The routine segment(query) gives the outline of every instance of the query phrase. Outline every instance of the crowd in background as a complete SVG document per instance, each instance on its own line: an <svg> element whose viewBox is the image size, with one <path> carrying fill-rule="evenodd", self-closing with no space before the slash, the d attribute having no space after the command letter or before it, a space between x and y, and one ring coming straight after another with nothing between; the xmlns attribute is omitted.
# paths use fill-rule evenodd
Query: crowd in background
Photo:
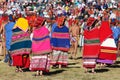
<svg viewBox="0 0 120 80"><path fill-rule="evenodd" d="M120 25L120 1L118 0L117 2L113 0L1 0L0 3L0 30L1 50L1 54L6 56L5 58L5 62L7 62L7 56L9 59L9 65L17 66L16 67L16 72L22 72L22 67L31 69L29 70L33 70L37 71L37 75L41 75L44 73L40 71L50 72L49 71L50 64L53 66L59 65L57 66L60 68L68 65L68 52L70 52L70 59L77 59L77 47L79 46L83 55L83 67L87 68L92 68L92 72L94 73L94 70L96 62L100 63L103 63L100 65L104 65L104 63L111 64L113 64L116 59L116 55L111 55L115 57L112 58L107 58L102 56L96 61L96 58L99 58L97 54L88 55L89 51L86 47L86 45L89 46L87 40L91 40L94 38L88 38L87 35L87 30L89 30L89 34L93 35L92 30L96 26L98 27L95 29L97 36L94 36L95 39L97 39L99 34L103 35L98 29L102 30L104 28L100 28L101 24L103 24L106 26L111 26L104 29L108 29L108 33L104 33L111 38L112 37L114 38L114 39L116 48L115 48L111 50L115 50L119 51L118 49L119 45ZM98 49L99 45L95 45L94 48L91 48L91 53L93 49ZM31 53L31 49L32 47L32 52L33 54L30 62L30 58L29 53ZM21 59L22 60L24 59L25 63L20 62L16 62ZM38 42L45 39L46 40L44 44L40 42ZM105 59L106 58L107 60L106 62L100 59ZM52 60L51 58L51 54L47 54L49 53L53 53L52 56ZM42 26L46 26L40 29L38 28ZM16 53L18 54L22 54L20 55L12 55ZM111 29L112 33L109 31L109 27ZM105 23L102 21L108 21L109 23L105 22ZM27 38L31 36L31 40ZM9 56L11 56L13 60L11 60ZM112 60L109 63L108 60L109 59ZM18 49L22 50L22 52L21 53ZM112 34L113 36L109 36ZM19 35L19 37L15 36ZM18 42L22 42L18 44ZM11 55L8 54L9 52ZM94 44L94 42L91 43ZM95 53L94 50L93 53ZM40 54L40 56L37 55ZM59 58L59 60L56 59ZM11 22L10 24L8 23ZM20 48L23 47L22 49ZM87 50L88 52L85 51ZM59 62L54 62L57 61ZM37 66L35 65L38 64ZM7 54L6 53L7 50Z"/></svg>

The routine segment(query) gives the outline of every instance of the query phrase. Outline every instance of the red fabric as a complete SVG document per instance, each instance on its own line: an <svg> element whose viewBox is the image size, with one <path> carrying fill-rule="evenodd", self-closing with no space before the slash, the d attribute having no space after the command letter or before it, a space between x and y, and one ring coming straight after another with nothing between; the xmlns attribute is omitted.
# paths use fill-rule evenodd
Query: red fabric
<svg viewBox="0 0 120 80"><path fill-rule="evenodd" d="M69 51L69 48L65 48L61 47L62 48L58 47L52 46L52 49L55 50L59 50L67 52Z"/></svg>
<svg viewBox="0 0 120 80"><path fill-rule="evenodd" d="M42 25L45 20L46 19L40 16L36 18L34 22L35 22L34 25L34 27L37 27L42 26Z"/></svg>
<svg viewBox="0 0 120 80"><path fill-rule="evenodd" d="M88 18L87 22L87 26L90 26L94 23L95 19L96 18L91 17L89 18Z"/></svg>
<svg viewBox="0 0 120 80"><path fill-rule="evenodd" d="M99 45L93 45L87 46L89 45L84 45L84 52L83 57L97 57L99 53L99 49L100 49Z"/></svg>
<svg viewBox="0 0 120 80"><path fill-rule="evenodd" d="M112 35L112 30L111 30L109 21L102 21L100 29L100 41L101 43L105 40Z"/></svg>
<svg viewBox="0 0 120 80"><path fill-rule="evenodd" d="M114 53L104 52L100 52L99 57L101 59L114 60L116 60L117 56L117 53L112 52ZM117 50L117 48L109 47L105 47L101 46L101 49L110 50L118 51Z"/></svg>
<svg viewBox="0 0 120 80"><path fill-rule="evenodd" d="M30 58L28 57L23 57L23 61L21 62L23 62L22 66L25 68L29 68L30 64Z"/></svg>
<svg viewBox="0 0 120 80"><path fill-rule="evenodd" d="M117 54L113 53L107 53L101 52L99 56L99 59L103 59L112 60L116 60Z"/></svg>
<svg viewBox="0 0 120 80"><path fill-rule="evenodd" d="M5 21L9 20L8 19L8 16L2 16L2 20Z"/></svg>
<svg viewBox="0 0 120 80"><path fill-rule="evenodd" d="M102 46L99 48L104 49L115 50L117 50L117 48L109 47L104 47Z"/></svg>
<svg viewBox="0 0 120 80"><path fill-rule="evenodd" d="M0 17L0 27L2 23L2 19Z"/></svg>
<svg viewBox="0 0 120 80"><path fill-rule="evenodd" d="M100 41L102 45L103 41L104 41L108 38L113 38L112 34L112 30L111 30L109 21L102 21L100 29ZM107 52L101 52L100 50L99 58L102 59L112 60L116 60L117 55L115 54L117 53L110 53L109 51ZM118 51L117 50L117 48L115 47L105 47L108 45L104 46L101 46L101 49L112 50Z"/></svg>
<svg viewBox="0 0 120 80"><path fill-rule="evenodd" d="M70 19L68 21L69 26L72 26L73 21L74 20Z"/></svg>
<svg viewBox="0 0 120 80"><path fill-rule="evenodd" d="M87 68L91 68L89 69L94 68L96 67L96 64L92 65L88 64L87 65L83 64L83 67Z"/></svg>
<svg viewBox="0 0 120 80"><path fill-rule="evenodd" d="M35 23L36 16L27 16L26 18L28 21L30 27L34 27L34 23Z"/></svg>
<svg viewBox="0 0 120 80"><path fill-rule="evenodd" d="M13 66L18 66L26 68L29 68L30 62L30 61L29 57L22 57L25 55L21 56L23 55L14 55L12 56L13 62ZM27 56L28 56L28 55L27 54Z"/></svg>
<svg viewBox="0 0 120 80"><path fill-rule="evenodd" d="M83 53L83 57L85 58L89 57L87 58L97 58L99 53L100 47L99 41L98 43L84 43L84 47L83 50L84 48ZM99 29L97 28L94 29L90 31L86 30L84 30L84 39L89 41L93 40L93 41L97 39L98 41L99 39Z"/></svg>
<svg viewBox="0 0 120 80"><path fill-rule="evenodd" d="M14 55L13 57L12 55L13 61L13 66L22 66L22 56Z"/></svg>

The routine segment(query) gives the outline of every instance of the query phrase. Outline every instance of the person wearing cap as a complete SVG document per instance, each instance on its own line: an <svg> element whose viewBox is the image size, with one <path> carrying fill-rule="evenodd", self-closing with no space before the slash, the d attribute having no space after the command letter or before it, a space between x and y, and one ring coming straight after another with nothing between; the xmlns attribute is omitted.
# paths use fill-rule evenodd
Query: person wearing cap
<svg viewBox="0 0 120 80"><path fill-rule="evenodd" d="M28 68L29 68L30 63L30 59L29 55L31 51L31 46L30 33L28 31L28 21L24 18L22 17L17 19L12 31L12 39L10 49L10 54L12 58L12 66L15 66L16 68L15 72L23 72L23 68L24 70Z"/></svg>
<svg viewBox="0 0 120 80"><path fill-rule="evenodd" d="M30 63L30 68L28 68L32 71L36 71L36 74L33 76L42 76L43 74L43 72L49 72L50 66L50 58L49 53L53 52L52 51L52 49L50 43L49 31L45 26L45 18L44 18L40 16L38 16L34 21L33 30L32 45L32 57Z"/></svg>
<svg viewBox="0 0 120 80"><path fill-rule="evenodd" d="M52 30L51 39L51 44L53 51L51 60L51 64L53 67L57 67L61 68L62 67L66 67L68 63L68 53L70 46L70 36L68 27L64 24L65 20L65 17L63 16L59 17L56 19L56 21L57 25L55 26L54 24L54 30Z"/></svg>

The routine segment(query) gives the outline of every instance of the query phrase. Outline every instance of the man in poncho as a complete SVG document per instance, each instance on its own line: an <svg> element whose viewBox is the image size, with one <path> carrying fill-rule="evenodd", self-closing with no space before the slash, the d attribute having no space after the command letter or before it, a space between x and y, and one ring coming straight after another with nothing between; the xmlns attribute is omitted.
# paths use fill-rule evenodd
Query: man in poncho
<svg viewBox="0 0 120 80"><path fill-rule="evenodd" d="M65 18L66 17L62 16L57 18L57 23L56 21L57 24L52 33L51 42L52 47L53 51L52 55L51 64L54 66L59 65L59 68L61 68L61 66L67 66L68 62L68 53L67 53L70 47L70 36L68 26L67 28L64 24Z"/></svg>
<svg viewBox="0 0 120 80"><path fill-rule="evenodd" d="M36 71L38 72L34 75L36 76L43 75L43 72L49 72L50 66L50 60L49 53L53 51L52 50L50 43L49 30L45 27L44 22L45 24L45 19L42 17L38 16L34 21L33 37L32 40L32 54L33 54L30 64L30 70L35 71Z"/></svg>
<svg viewBox="0 0 120 80"><path fill-rule="evenodd" d="M13 62L13 64L11 65L16 66L16 72L23 72L23 70L21 69L25 68L29 68L30 62L29 53L30 55L31 47L31 41L29 36L31 35L28 33L28 21L24 18L19 18L16 22L16 23L13 29L12 40L11 45L10 52Z"/></svg>
<svg viewBox="0 0 120 80"><path fill-rule="evenodd" d="M100 29L100 44L101 42L100 49L99 57L97 61L97 62L101 63L101 67L104 66L106 65L104 64L113 64L116 59L117 55L117 47L114 40L112 30L110 29L110 25L109 21L102 21Z"/></svg>
<svg viewBox="0 0 120 80"><path fill-rule="evenodd" d="M89 19L88 17L86 29L84 31L84 41L83 56L83 67L85 68L85 72L88 72L88 69L92 69L92 73L94 73L94 70L96 66L96 61L98 57L100 48L100 42L99 35L100 35L98 26L93 25L95 22L96 21L95 18L91 17Z"/></svg>

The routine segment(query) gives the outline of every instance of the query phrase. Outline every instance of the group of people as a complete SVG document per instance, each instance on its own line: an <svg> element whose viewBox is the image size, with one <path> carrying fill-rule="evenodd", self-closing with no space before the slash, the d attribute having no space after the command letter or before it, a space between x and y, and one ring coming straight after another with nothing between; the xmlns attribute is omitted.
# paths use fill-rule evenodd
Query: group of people
<svg viewBox="0 0 120 80"><path fill-rule="evenodd" d="M76 60L77 58L78 45L79 46L81 50L83 63L83 67L85 68L85 73L89 72L88 69L92 69L91 73L95 73L95 68L97 63L99 63L101 67L106 65L107 64L114 64L116 60L119 55L119 51L120 43L119 45L120 29L120 17L119 6L117 9L113 9L110 4L110 2L106 2L100 3L99 1L95 0L94 0L90 2L86 2L86 0L78 0L74 2L61 0L57 0L54 4L52 4L54 0L50 1L44 0L48 2L41 1L37 1L40 3L32 2L26 2L25 1L23 5L19 5L24 2L21 2L12 0L9 2L5 2L0 5L2 5L0 13L0 32L1 36L0 39L2 48L3 48L1 52L7 52L4 62L8 62L10 66L15 66L16 68L15 72L23 72L23 68L28 68L32 71L36 71L35 77L36 76L43 75L44 72L49 72L51 66L60 68L69 66L68 65L68 58Z"/></svg>

